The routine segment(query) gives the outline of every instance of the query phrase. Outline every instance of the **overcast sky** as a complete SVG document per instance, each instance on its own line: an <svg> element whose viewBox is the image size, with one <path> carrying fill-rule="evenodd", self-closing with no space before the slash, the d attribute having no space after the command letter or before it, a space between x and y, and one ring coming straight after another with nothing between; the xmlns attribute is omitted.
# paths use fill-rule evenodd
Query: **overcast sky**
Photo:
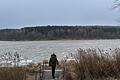
<svg viewBox="0 0 120 80"><path fill-rule="evenodd" d="M119 16L119 11L113 10L111 9L113 5L113 1L115 0L0 0L0 28L18 28L26 26L41 25L90 25L94 24L111 25L118 25L120 24L116 21Z"/></svg>

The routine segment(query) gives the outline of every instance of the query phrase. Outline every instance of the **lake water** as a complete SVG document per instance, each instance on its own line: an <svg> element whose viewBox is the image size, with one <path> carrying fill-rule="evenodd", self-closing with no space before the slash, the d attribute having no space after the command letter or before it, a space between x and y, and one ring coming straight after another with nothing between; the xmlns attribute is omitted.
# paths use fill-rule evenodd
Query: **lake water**
<svg viewBox="0 0 120 80"><path fill-rule="evenodd" d="M58 57L58 59L63 59L65 55L67 55L71 53L76 53L78 48L96 48L107 49L112 48L112 49L116 48L120 48L120 39L114 39L112 40L63 40L47 41L0 41L0 54L2 54L8 52L14 53L17 52L23 56L27 58L31 59L36 62L38 62L44 60L49 59L51 54L54 52Z"/></svg>

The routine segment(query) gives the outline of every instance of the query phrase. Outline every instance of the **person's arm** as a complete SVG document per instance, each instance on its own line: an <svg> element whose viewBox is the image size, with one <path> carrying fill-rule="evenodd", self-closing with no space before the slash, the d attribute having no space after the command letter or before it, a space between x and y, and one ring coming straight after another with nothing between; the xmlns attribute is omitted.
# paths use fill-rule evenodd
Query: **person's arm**
<svg viewBox="0 0 120 80"><path fill-rule="evenodd" d="M56 58L57 64L58 65L59 64L58 60Z"/></svg>
<svg viewBox="0 0 120 80"><path fill-rule="evenodd" d="M49 61L49 66L51 66L51 57Z"/></svg>

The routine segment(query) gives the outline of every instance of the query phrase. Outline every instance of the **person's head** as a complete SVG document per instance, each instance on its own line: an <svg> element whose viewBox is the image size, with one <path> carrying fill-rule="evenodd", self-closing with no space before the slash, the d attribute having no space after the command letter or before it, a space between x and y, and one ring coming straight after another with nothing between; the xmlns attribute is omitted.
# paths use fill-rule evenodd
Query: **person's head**
<svg viewBox="0 0 120 80"><path fill-rule="evenodd" d="M54 53L50 56L52 57L56 57L55 53Z"/></svg>

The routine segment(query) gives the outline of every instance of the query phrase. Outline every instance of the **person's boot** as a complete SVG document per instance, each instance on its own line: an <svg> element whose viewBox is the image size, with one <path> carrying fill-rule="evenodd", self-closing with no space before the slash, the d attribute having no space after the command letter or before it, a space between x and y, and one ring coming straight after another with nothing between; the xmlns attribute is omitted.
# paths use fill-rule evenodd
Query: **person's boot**
<svg viewBox="0 0 120 80"><path fill-rule="evenodd" d="M55 79L55 76L53 76L53 79Z"/></svg>

